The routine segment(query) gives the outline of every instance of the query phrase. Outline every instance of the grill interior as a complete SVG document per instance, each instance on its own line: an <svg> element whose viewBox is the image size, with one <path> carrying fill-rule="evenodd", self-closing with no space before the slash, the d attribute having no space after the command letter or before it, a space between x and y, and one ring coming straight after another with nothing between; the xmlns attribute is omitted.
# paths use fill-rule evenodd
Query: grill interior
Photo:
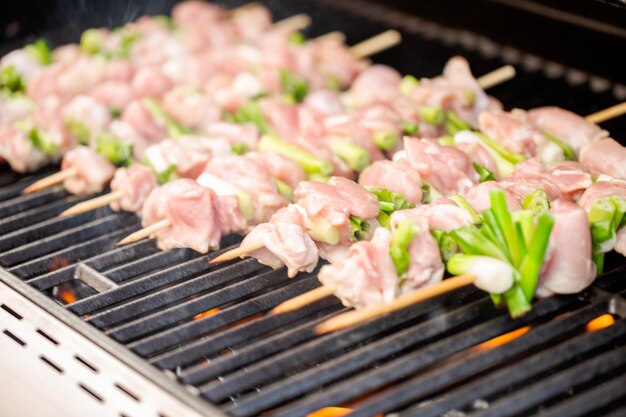
<svg viewBox="0 0 626 417"><path fill-rule="evenodd" d="M277 415L302 416L328 406L349 407L358 417L394 412L401 416L528 416L624 415L626 401L626 264L618 255L607 258L607 273L583 294L538 301L530 314L516 321L494 308L486 295L469 287L357 327L321 337L314 336L313 327L326 318L345 310L336 299L327 298L298 311L279 316L265 316L273 306L319 285L313 273L288 279L285 270L273 271L248 258L217 266L209 265L206 257L189 250L160 251L148 239L122 248L114 245L120 238L141 227L137 217L105 209L61 219L55 216L79 200L59 188L20 197L20 190L53 169L23 179L7 171L0 174L0 265L11 274L52 298L62 306L154 366L174 376L198 395L233 416ZM377 56L375 60L420 76L436 76L449 56L463 54L478 75L508 63L516 64L518 77L490 91L509 108L556 104L584 115L616 103L620 89L609 82L464 32L453 30L365 2L349 1L339 6L324 2L275 2L269 3L278 18L300 12L310 13L314 22L310 36L341 29L353 43L394 25L403 32L403 45ZM605 125L618 140L626 137L626 121L622 117ZM228 237L223 241L224 251L238 244L239 237ZM597 318L610 326L594 330L587 324ZM147 9L136 14L164 11Z"/></svg>

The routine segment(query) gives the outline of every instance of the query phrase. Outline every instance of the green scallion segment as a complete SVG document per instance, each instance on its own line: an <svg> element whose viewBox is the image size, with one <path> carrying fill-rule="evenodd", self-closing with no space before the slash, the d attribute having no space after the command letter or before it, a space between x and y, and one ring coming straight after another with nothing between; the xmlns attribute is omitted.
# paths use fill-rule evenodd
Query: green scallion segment
<svg viewBox="0 0 626 417"><path fill-rule="evenodd" d="M316 175L328 176L332 174L334 168L329 162L322 160L311 154L291 144L280 139L274 135L263 135L259 143L259 150L263 152L269 152L279 154L295 161L302 167L309 176Z"/></svg>
<svg viewBox="0 0 626 417"><path fill-rule="evenodd" d="M496 180L494 173L485 167L476 162L473 162L473 166L479 176L479 182L494 181Z"/></svg>
<svg viewBox="0 0 626 417"><path fill-rule="evenodd" d="M576 154L574 150L570 145L553 135L545 131L542 131L542 134L551 142L559 146L563 153L565 160L576 160Z"/></svg>
<svg viewBox="0 0 626 417"><path fill-rule="evenodd" d="M44 39L40 39L32 44L25 46L25 50L37 59L41 65L45 66L50 65L53 61L52 54L50 49L47 43Z"/></svg>
<svg viewBox="0 0 626 417"><path fill-rule="evenodd" d="M258 129L260 133L265 134L269 133L270 131L268 124L264 116L260 106L257 101L252 100L243 105L235 112L231 114L226 114L224 118L227 121L240 124L249 123L254 124Z"/></svg>
<svg viewBox="0 0 626 417"><path fill-rule="evenodd" d="M96 151L116 166L129 166L133 161L133 149L132 144L128 143L121 139L107 133L103 133L98 137Z"/></svg>
<svg viewBox="0 0 626 417"><path fill-rule="evenodd" d="M358 241L365 240L368 235L370 230L370 226L369 222L359 217L351 215L349 218L351 227L351 241Z"/></svg>
<svg viewBox="0 0 626 417"><path fill-rule="evenodd" d="M380 149L384 151L388 151L394 148L398 141L398 135L394 132L389 131L385 132L384 131L374 133L373 138L374 144Z"/></svg>
<svg viewBox="0 0 626 417"><path fill-rule="evenodd" d="M309 92L309 84L304 78L286 69L281 69L279 72L281 88L288 101L294 103L301 103Z"/></svg>
<svg viewBox="0 0 626 417"><path fill-rule="evenodd" d="M364 148L347 140L339 139L331 142L330 147L333 152L338 156L355 172L360 172L371 164L371 158L369 152Z"/></svg>
<svg viewBox="0 0 626 417"><path fill-rule="evenodd" d="M20 93L24 93L26 89L26 84L23 78L18 72L13 65L8 65L1 69L0 70L0 91L11 94Z"/></svg>
<svg viewBox="0 0 626 417"><path fill-rule="evenodd" d="M393 232L389 250L389 253L396 269L398 276L402 276L407 271L410 264L410 260L409 248L413 239L419 232L418 226L412 220L405 220L399 224L395 231Z"/></svg>
<svg viewBox="0 0 626 417"><path fill-rule="evenodd" d="M421 120L429 124L438 126L444 123L445 119L445 113L441 108L428 106L423 106L419 108L419 115Z"/></svg>
<svg viewBox="0 0 626 417"><path fill-rule="evenodd" d="M401 80L400 84L399 85L399 90L401 94L405 96L409 96L414 89L419 85L419 80L415 77L411 75L405 75Z"/></svg>

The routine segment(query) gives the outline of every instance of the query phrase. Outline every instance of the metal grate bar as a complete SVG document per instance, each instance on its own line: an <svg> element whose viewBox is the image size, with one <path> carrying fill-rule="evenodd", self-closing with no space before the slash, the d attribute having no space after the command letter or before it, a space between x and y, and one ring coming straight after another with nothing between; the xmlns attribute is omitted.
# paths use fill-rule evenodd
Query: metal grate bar
<svg viewBox="0 0 626 417"><path fill-rule="evenodd" d="M487 369L495 367L526 351L548 346L569 333L584 326L588 321L606 312L606 305L604 304L586 308L566 317L534 328L523 336L497 348L469 357L420 375L416 378L399 385L395 385L391 391L377 395L360 405L354 416L362 416L399 409L426 397ZM521 362L478 381L470 386L461 388L458 392L447 392L445 400L431 406L427 409L417 409L412 411L410 415L435 417L472 402L477 398L485 398L493 391L502 390L518 381L526 379L547 369L554 368L580 354L590 351L626 334L626 327L623 322L618 326L596 335L589 334L568 341L550 350L540 352L529 360ZM500 382L506 381L506 385Z"/></svg>
<svg viewBox="0 0 626 417"><path fill-rule="evenodd" d="M53 218L43 222L38 223L29 227L4 235L0 239L0 253L33 242L38 241L73 228L77 227L101 217L93 211L74 216L59 218ZM122 221L129 221L126 219L119 219Z"/></svg>
<svg viewBox="0 0 626 417"><path fill-rule="evenodd" d="M85 258L84 263L89 266L95 269L104 269L108 266L115 265L134 258L148 255L157 251L155 245L150 241L146 240L124 247L115 248L109 252L106 252L92 258ZM72 280L74 273L75 265L71 265L64 268L31 279L27 282L31 285L40 290L45 290Z"/></svg>
<svg viewBox="0 0 626 417"><path fill-rule="evenodd" d="M589 360L537 383L526 389L520 390L511 396L492 403L489 409L477 414L476 417L499 417L505 415L516 415L532 409L575 386L594 380L600 379L614 371L626 365L626 346L600 355Z"/></svg>
<svg viewBox="0 0 626 417"><path fill-rule="evenodd" d="M132 220L129 218L121 218L116 215L109 215L107 217L96 219L88 223L80 225L49 237L24 245L6 252L0 255L0 264L6 267L11 267L37 257L41 257L50 253L72 246L77 246L89 240L97 238L103 234L111 232L129 224L124 220Z"/></svg>
<svg viewBox="0 0 626 417"><path fill-rule="evenodd" d="M254 259L250 258L235 264L226 266L222 269L205 274L168 288L153 293L148 296L93 315L86 320L97 327L110 327L119 323L144 315L153 310L160 309L177 301L200 294L205 291L215 288L223 284L237 279L240 280L265 267Z"/></svg>
<svg viewBox="0 0 626 417"><path fill-rule="evenodd" d="M356 377L325 390L323 393L312 395L276 411L275 414L290 416L301 416L312 412L326 406L345 403L353 399L426 368L445 358L500 335L511 331L540 319L545 319L569 310L580 305L580 301L573 298L553 298L536 303L531 313L517 320L512 320L505 314L438 342L430 344L425 348L405 355L398 359L382 366L363 373ZM252 415L253 402L245 402L245 408L243 403L238 403L227 408L231 414L238 417Z"/></svg>
<svg viewBox="0 0 626 417"><path fill-rule="evenodd" d="M292 383L282 391L270 387L267 395L261 395L265 398L244 399L240 404L252 402L262 410L282 402L286 398L296 398L303 392L307 392L328 382L372 364L411 346L445 334L455 328L468 325L480 319L483 314L485 318L492 318L496 312L488 310L489 304L488 300L483 299L453 311L443 320L443 316L407 327L406 323L402 326L405 330L376 342L367 345L348 354L327 362L320 367L315 367L289 379ZM279 379L285 371L308 363L311 364L323 357L334 357L359 341L340 333L317 339L309 344L274 357L227 377L218 384L207 384L206 392L212 400L218 401L256 385ZM428 317L430 312L421 311L420 316ZM347 331L354 334L358 328ZM265 406L264 402L273 403ZM284 386L280 381L277 385Z"/></svg>
<svg viewBox="0 0 626 417"><path fill-rule="evenodd" d="M217 268L209 264L206 256L202 256L160 271L155 272L121 286L113 290L80 300L68 306L68 309L74 313L80 315L89 314L119 302L143 295L162 286L175 283L199 273L208 271ZM216 255L230 248L227 248L212 255Z"/></svg>
<svg viewBox="0 0 626 417"><path fill-rule="evenodd" d="M0 203L0 212L3 216L3 218L24 212L31 209L68 197L70 195L61 187L57 187L26 195L20 195ZM19 187L21 192L23 187Z"/></svg>
<svg viewBox="0 0 626 417"><path fill-rule="evenodd" d="M245 342L245 346L232 355L218 358L210 363L208 367L202 366L195 369L191 368L181 373L181 380L191 384L207 380L249 363L257 359L248 359L247 351L257 356L258 344L252 345L252 340L265 335L262 342L274 347L274 351L280 350L280 343L274 344L276 336L268 337L276 329L282 328L284 332L277 336L289 333L291 337L285 338L295 344L299 343L303 337L310 339L310 335L300 330L306 328L310 330L312 324L318 322L317 318L338 311L341 307L339 302L332 298L326 298L300 309L286 314L267 316L213 336L198 340L176 350L154 357L150 362L163 369L171 369L189 365L200 360L204 357L215 355L220 351L227 348L232 348ZM195 375L195 371L201 373L200 379L193 382L186 380ZM288 325L292 326L301 321L305 323L287 330ZM266 355L272 352L263 351Z"/></svg>
<svg viewBox="0 0 626 417"><path fill-rule="evenodd" d="M9 272L13 273L23 279L29 279L38 275L45 274L51 270L64 265L73 264L78 261L115 248L115 242L138 228L136 225L126 227L110 232L88 242L70 246L56 252L49 254L42 258L38 258L9 269Z"/></svg>
<svg viewBox="0 0 626 417"><path fill-rule="evenodd" d="M225 326L231 325L256 314L264 312L281 302L292 297L294 289L303 292L315 287L317 282L316 277L311 275L306 275L293 279L289 286L279 288L231 307L226 308L211 316L192 321L128 345L129 348L142 355L147 356L182 344L189 339L196 338Z"/></svg>
<svg viewBox="0 0 626 417"><path fill-rule="evenodd" d="M166 252L157 252L148 256L129 262L119 265L105 272L108 278L115 282L120 282L149 273L157 271L168 266L200 257L198 253L188 249L174 249Z"/></svg>
<svg viewBox="0 0 626 417"><path fill-rule="evenodd" d="M624 376L602 384L583 393L576 396L569 401L547 410L542 410L542 417L570 417L598 415L596 410L614 403L624 404L626 397L626 381ZM606 417L614 417L626 415L626 408L621 408L611 415Z"/></svg>

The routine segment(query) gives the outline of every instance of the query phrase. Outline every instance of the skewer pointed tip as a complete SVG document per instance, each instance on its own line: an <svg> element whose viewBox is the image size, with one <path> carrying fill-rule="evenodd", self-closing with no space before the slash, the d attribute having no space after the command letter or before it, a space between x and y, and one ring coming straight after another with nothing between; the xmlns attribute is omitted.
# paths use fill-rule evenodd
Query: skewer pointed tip
<svg viewBox="0 0 626 417"><path fill-rule="evenodd" d="M94 198L77 204L67 209L59 214L59 217L64 217L66 216L80 214L103 207L109 204L122 198L123 196L122 192L117 191Z"/></svg>
<svg viewBox="0 0 626 417"><path fill-rule="evenodd" d="M143 239L148 237L153 234L165 229L171 225L170 219L164 219L159 221L141 229L129 235L123 239L117 242L117 246L120 246L136 242Z"/></svg>
<svg viewBox="0 0 626 417"><path fill-rule="evenodd" d="M49 188L55 185L63 183L67 179L71 178L77 174L77 168L70 168L58 172L34 182L22 190L21 194L24 195L29 194Z"/></svg>
<svg viewBox="0 0 626 417"><path fill-rule="evenodd" d="M238 247L223 253L220 255L208 261L211 264L215 264L235 259L235 258L244 256L254 251L264 247L264 245L262 241L256 243Z"/></svg>

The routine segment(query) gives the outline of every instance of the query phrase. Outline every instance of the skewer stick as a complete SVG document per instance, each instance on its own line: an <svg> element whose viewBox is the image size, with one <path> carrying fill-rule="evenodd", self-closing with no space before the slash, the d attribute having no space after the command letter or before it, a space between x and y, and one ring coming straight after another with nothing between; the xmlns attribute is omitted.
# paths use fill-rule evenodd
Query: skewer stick
<svg viewBox="0 0 626 417"><path fill-rule="evenodd" d="M280 304L270 311L270 315L277 315L296 310L324 298L334 295L336 288L328 285L323 285L315 289L304 293L303 293Z"/></svg>
<svg viewBox="0 0 626 417"><path fill-rule="evenodd" d="M133 233L121 240L116 244L119 246L129 244L143 239L148 237L154 233L156 233L169 227L171 224L169 219L163 219Z"/></svg>
<svg viewBox="0 0 626 417"><path fill-rule="evenodd" d="M401 41L401 34L395 30L388 30L386 31L367 39L355 45L350 48L351 53L357 58L364 58L375 54L399 44Z"/></svg>
<svg viewBox="0 0 626 417"><path fill-rule="evenodd" d="M402 309L425 300L454 290L471 284L476 280L475 276L471 275L462 275L446 279L437 284L430 286L421 288L401 296L388 303L372 308L360 310L356 310L341 314L323 322L315 327L315 332L319 335L332 332L356 325L388 314Z"/></svg>
<svg viewBox="0 0 626 417"><path fill-rule="evenodd" d="M61 183L77 174L77 170L75 167L60 171L47 177L41 179L37 181L25 188L22 192L22 194L28 194L48 188Z"/></svg>
<svg viewBox="0 0 626 417"><path fill-rule="evenodd" d="M261 5L261 4L257 2L250 2L229 10L229 13L232 15L251 9L262 6Z"/></svg>
<svg viewBox="0 0 626 417"><path fill-rule="evenodd" d="M210 260L209 263L215 264L231 260L243 255L247 254L264 247L264 242L260 241L254 244L245 246L240 246L224 253Z"/></svg>
<svg viewBox="0 0 626 417"><path fill-rule="evenodd" d="M485 90L493 87L511 79L515 77L516 72L514 67L510 65L506 65L501 67L482 76L477 79L478 84Z"/></svg>
<svg viewBox="0 0 626 417"><path fill-rule="evenodd" d="M601 123L610 119L626 114L626 101L597 112L590 115L586 116L586 120L590 122L597 123Z"/></svg>
<svg viewBox="0 0 626 417"><path fill-rule="evenodd" d="M279 21L273 24L272 28L275 29L284 30L288 32L301 30L307 28L311 23L311 18L306 14L298 14Z"/></svg>
<svg viewBox="0 0 626 417"><path fill-rule="evenodd" d="M337 31L333 31L319 36L313 39L315 41L333 41L341 43L345 43L346 39L345 35L341 32Z"/></svg>
<svg viewBox="0 0 626 417"><path fill-rule="evenodd" d="M85 201L77 204L60 213L60 217L68 216L72 215L79 214L93 210L111 204L111 203L121 199L123 197L123 193L121 191L117 191L100 196L96 198Z"/></svg>

